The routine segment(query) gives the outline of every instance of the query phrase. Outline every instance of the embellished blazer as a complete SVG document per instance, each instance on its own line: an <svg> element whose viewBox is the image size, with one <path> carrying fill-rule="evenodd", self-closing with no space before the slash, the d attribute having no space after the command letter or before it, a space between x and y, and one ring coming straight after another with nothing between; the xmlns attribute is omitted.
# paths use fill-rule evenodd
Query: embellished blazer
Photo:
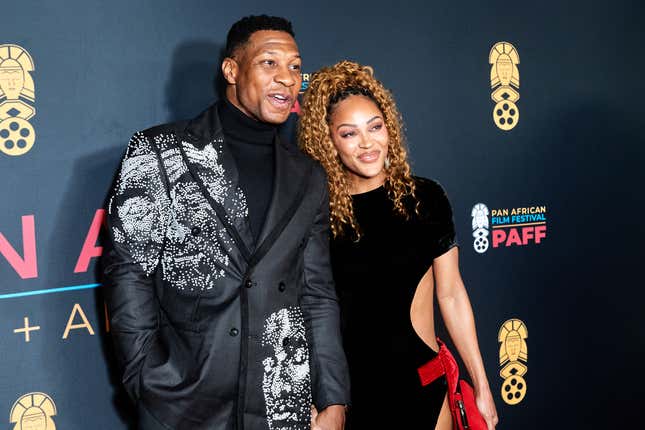
<svg viewBox="0 0 645 430"><path fill-rule="evenodd" d="M276 138L274 191L264 225L255 245L250 230L246 198L239 186L235 161L226 144L215 105L193 120L158 126L135 134L129 144L107 206L108 238L104 255L104 287L117 359L123 369L123 383L131 398L169 429L309 429L312 402L319 410L332 404L349 404L349 377L339 329L339 309L329 262L329 214L326 178L322 167L292 146L285 145Z"/></svg>

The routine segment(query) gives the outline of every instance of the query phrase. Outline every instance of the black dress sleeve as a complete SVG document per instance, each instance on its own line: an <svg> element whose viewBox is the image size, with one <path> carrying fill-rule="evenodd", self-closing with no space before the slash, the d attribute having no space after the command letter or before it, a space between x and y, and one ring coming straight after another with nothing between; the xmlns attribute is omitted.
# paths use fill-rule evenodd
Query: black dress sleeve
<svg viewBox="0 0 645 430"><path fill-rule="evenodd" d="M424 242L423 247L428 251L426 255L430 260L430 265L434 259L442 255L454 247L458 245L452 210L449 200L446 193L440 184L430 179L415 177L416 191L416 196L419 202L419 222Z"/></svg>

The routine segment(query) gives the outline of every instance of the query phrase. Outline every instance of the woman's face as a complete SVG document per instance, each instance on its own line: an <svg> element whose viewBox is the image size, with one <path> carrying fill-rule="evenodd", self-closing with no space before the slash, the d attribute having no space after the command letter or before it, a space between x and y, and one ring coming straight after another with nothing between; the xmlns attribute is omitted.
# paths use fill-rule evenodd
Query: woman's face
<svg viewBox="0 0 645 430"><path fill-rule="evenodd" d="M375 103L368 97L361 95L352 95L337 103L332 109L329 126L331 138L337 152L349 175L352 186L352 193L358 193L365 192L383 185L386 175L384 168L385 160L388 154L389 137L383 114Z"/></svg>

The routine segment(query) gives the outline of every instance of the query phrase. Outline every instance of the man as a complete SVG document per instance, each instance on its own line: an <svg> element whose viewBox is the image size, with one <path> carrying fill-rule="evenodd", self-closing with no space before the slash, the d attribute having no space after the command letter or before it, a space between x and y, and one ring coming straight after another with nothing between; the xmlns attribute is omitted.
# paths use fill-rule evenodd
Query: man
<svg viewBox="0 0 645 430"><path fill-rule="evenodd" d="M118 359L124 367L123 383L140 410L139 425L141 429L343 429L345 405L349 402L348 374L339 332L339 312L329 265L328 246L328 196L323 169L291 145L285 145L277 139L276 127L286 120L299 92L301 60L290 23L281 17L253 16L237 21L229 31L222 72L227 84L226 97L193 120L154 127L132 137L108 206L109 247L105 255L105 290ZM319 412L312 420L312 404Z"/></svg>

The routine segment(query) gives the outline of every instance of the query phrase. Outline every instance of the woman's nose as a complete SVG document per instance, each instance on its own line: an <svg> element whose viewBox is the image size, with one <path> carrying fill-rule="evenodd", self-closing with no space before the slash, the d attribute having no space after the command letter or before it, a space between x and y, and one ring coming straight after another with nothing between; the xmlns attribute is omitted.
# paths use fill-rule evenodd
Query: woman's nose
<svg viewBox="0 0 645 430"><path fill-rule="evenodd" d="M374 143L372 139L368 136L362 135L360 137L359 143L359 147L362 148L370 148Z"/></svg>

